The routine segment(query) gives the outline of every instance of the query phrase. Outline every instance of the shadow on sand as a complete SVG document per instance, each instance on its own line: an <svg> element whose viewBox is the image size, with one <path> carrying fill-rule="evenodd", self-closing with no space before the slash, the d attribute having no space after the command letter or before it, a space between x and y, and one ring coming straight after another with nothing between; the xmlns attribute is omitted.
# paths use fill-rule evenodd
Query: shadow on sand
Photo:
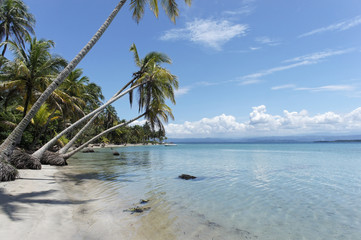
<svg viewBox="0 0 361 240"><path fill-rule="evenodd" d="M17 216L24 207L24 203L30 208L35 204L43 204L58 205L79 204L83 204L92 200L82 201L61 200L53 199L49 199L49 196L58 190L51 190L43 191L28 193L24 193L16 195L13 195L5 193L4 189L0 187L0 211L4 212L12 221L19 221L23 219Z"/></svg>

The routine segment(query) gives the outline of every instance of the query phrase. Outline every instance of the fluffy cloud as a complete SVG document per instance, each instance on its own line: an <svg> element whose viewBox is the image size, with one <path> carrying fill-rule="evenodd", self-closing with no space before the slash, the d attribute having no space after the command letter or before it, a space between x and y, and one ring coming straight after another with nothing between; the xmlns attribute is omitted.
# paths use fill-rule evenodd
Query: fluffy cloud
<svg viewBox="0 0 361 240"><path fill-rule="evenodd" d="M327 134L348 133L361 132L361 107L356 109L350 113L343 115L331 112L310 116L306 110L295 112L284 111L282 116L269 114L265 105L253 107L252 111L249 115L249 120L244 122L238 122L234 116L227 115L223 114L212 118L204 118L198 121L192 122L186 122L182 124L170 124L166 126L167 133L168 137L188 137L192 138L215 137L237 137L274 136L282 136L304 134L327 133Z"/></svg>
<svg viewBox="0 0 361 240"><path fill-rule="evenodd" d="M204 44L209 47L219 50L221 49L222 45L234 38L245 35L248 28L248 26L244 24L233 24L226 20L197 19L192 22L188 22L185 28L177 29L172 29L166 32L160 39L165 41L170 40L188 40L192 42L200 44Z"/></svg>
<svg viewBox="0 0 361 240"><path fill-rule="evenodd" d="M182 95L183 95L187 94L190 90L190 87L182 87L184 88L180 88L176 90L175 91L175 96L178 97Z"/></svg>

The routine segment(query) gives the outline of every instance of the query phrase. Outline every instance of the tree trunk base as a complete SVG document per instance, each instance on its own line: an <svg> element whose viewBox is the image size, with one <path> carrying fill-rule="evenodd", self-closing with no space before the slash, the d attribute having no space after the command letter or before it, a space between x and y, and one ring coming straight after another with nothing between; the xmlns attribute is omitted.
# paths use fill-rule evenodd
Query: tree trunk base
<svg viewBox="0 0 361 240"><path fill-rule="evenodd" d="M41 161L41 164L47 165L64 166L68 165L66 160L63 156L59 154L54 152L46 151L43 155L40 161Z"/></svg>
<svg viewBox="0 0 361 240"><path fill-rule="evenodd" d="M40 170L41 168L41 164L39 160L39 159L36 158L19 149L15 149L12 154L9 161L15 168L20 169L31 169Z"/></svg>
<svg viewBox="0 0 361 240"><path fill-rule="evenodd" d="M1 159L0 160L0 182L5 181L14 181L18 176L18 172L16 168L7 162L6 162Z"/></svg>

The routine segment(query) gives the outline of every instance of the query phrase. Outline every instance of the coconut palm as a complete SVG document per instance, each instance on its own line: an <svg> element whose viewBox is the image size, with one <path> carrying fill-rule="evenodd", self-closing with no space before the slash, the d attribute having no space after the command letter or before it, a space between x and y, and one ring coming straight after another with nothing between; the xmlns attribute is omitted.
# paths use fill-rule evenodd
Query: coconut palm
<svg viewBox="0 0 361 240"><path fill-rule="evenodd" d="M167 122L170 116L173 120L174 118L171 108L164 103L165 102L160 101L159 102L157 98L154 98L152 102L148 107L146 112L141 114L135 118L124 123L124 122L121 123L108 129L97 135L83 144L81 146L70 152L62 155L63 159L68 159L76 153L80 151L94 141L99 138L117 129L130 124L131 123L143 117L145 117L153 126L156 125L160 127L164 128L162 122L162 121ZM150 121L154 121L153 123Z"/></svg>
<svg viewBox="0 0 361 240"><path fill-rule="evenodd" d="M136 64L140 69L140 70L133 74L133 79L129 82L119 91L108 102L120 95L130 84L132 89L139 87L139 112L147 110L146 109L149 105L152 97L156 96L162 101L166 98L170 99L174 104L175 102L173 88L178 88L178 83L175 76L171 74L167 69L161 67L161 64L166 63L170 64L171 60L168 56L162 53L154 52L149 53L141 60L136 47L133 43L129 51L132 51L134 55L134 60ZM89 121L67 145L58 152L64 154L75 142L85 130L89 127L91 122L95 120L97 114ZM128 90L130 94L130 102L132 105L133 99L133 92ZM45 145L41 148L45 150ZM147 91L141 94L140 93L143 91Z"/></svg>
<svg viewBox="0 0 361 240"><path fill-rule="evenodd" d="M11 40L10 39L25 48L25 41L27 37L30 37L30 33L34 35L34 29L35 19L33 15L29 13L26 5L20 0L4 0L0 2L0 41L6 40L5 41ZM7 48L7 43L3 47L2 56L4 56Z"/></svg>
<svg viewBox="0 0 361 240"><path fill-rule="evenodd" d="M29 123L41 106L51 94L64 80L92 48L100 38L111 23L126 1L127 0L120 0L110 15L92 38L67 66L65 68L52 83L48 87L39 98L27 114L8 137L0 146L0 161L9 159L15 147L20 141L23 133ZM155 16L158 16L159 9L158 8L158 0L150 0L146 1L142 0L132 0L130 3L131 9L133 9L133 15L138 22L143 15L144 10L141 10L147 2L155 14ZM178 14L178 9L175 0L162 0L162 5L170 19L174 21ZM189 5L191 4L191 0L184 0ZM135 11L138 14L134 14Z"/></svg>
<svg viewBox="0 0 361 240"><path fill-rule="evenodd" d="M1 88L16 89L24 98L24 107L23 118L26 114L30 103L35 102L34 95L34 91L42 92L41 89L45 89L60 70L66 65L66 61L60 57L51 55L50 52L51 48L54 47L54 42L50 40L37 40L37 38L26 37L29 43L29 48L27 51L21 46L9 40L10 48L14 54L15 58L13 61L6 61L3 67L2 72L0 75L0 79L6 80L2 82Z"/></svg>

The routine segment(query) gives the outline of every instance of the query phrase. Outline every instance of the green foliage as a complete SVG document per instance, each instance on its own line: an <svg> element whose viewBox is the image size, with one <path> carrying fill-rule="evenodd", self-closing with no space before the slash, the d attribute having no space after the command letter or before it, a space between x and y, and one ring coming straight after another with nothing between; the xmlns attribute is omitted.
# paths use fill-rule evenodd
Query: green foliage
<svg viewBox="0 0 361 240"><path fill-rule="evenodd" d="M67 64L66 60L59 56L52 54L55 43L50 40L38 39L31 36L34 32L35 19L21 0L0 0L0 50L2 47L2 55L0 61L0 143L8 136L40 96ZM166 99L175 104L174 89L178 88L177 78L160 65L165 64L171 64L171 60L167 55L157 52L151 52L141 59L138 54L135 44L130 49L134 55L134 60L140 71L133 74L134 79L123 88L140 84L136 95L140 113L145 113L146 123L142 126L124 126L102 137L99 142L120 144L133 143L146 143L164 140L165 132L162 122L167 122L169 117L174 118L171 110L165 103ZM100 106L105 98L102 94L101 87L91 82L89 78L84 75L82 69L75 69L53 93L41 107L28 126L23 135L20 147L33 150L47 142L68 126ZM94 125L76 144L84 142L107 129L127 121L119 119L113 106L107 106L94 122ZM133 12L133 16L138 22L144 13L144 7L148 4L157 17L159 11L157 0L132 0L130 4ZM170 18L174 21L178 13L178 7L175 0L162 0L161 4ZM58 146L64 146L76 133L71 133L58 139ZM12 52L13 58L8 60L4 55L7 48ZM132 91L129 96L132 105L134 95ZM185 0L187 4L191 5L191 0Z"/></svg>
<svg viewBox="0 0 361 240"><path fill-rule="evenodd" d="M157 18L159 14L158 0L131 0L130 6L131 12L132 10L133 19L139 23L140 19L143 17L146 5L148 4L151 10ZM178 5L175 0L161 0L161 3L162 7L167 15L171 20L171 21L175 22L175 18L179 16L179 12ZM193 0L184 0L185 3L190 6L192 1Z"/></svg>

